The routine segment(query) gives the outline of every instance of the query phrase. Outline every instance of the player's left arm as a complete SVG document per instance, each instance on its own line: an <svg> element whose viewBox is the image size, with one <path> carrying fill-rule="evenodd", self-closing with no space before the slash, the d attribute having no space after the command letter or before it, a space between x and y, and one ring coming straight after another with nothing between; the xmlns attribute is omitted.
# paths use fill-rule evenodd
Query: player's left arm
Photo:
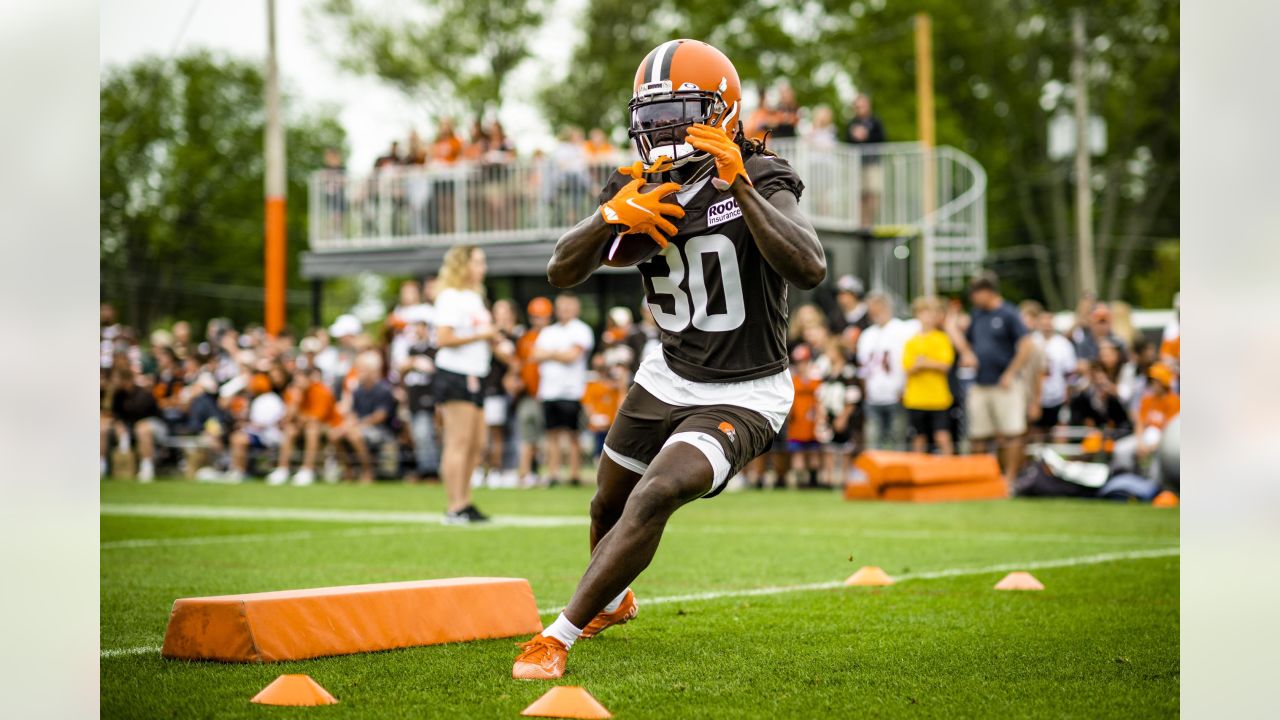
<svg viewBox="0 0 1280 720"><path fill-rule="evenodd" d="M712 155L715 160L718 177L713 180L721 189L728 188L742 210L744 219L766 261L785 279L803 289L811 289L821 283L826 273L825 255L813 226L799 209L797 196L790 192L775 191L767 199L755 189L746 171L740 147L719 127L696 124L689 128L687 138L689 144Z"/></svg>
<svg viewBox="0 0 1280 720"><path fill-rule="evenodd" d="M729 188L742 210L744 219L766 261L785 279L802 289L812 289L822 282L826 274L825 255L816 233L809 221L799 209L796 197L788 191L777 191L765 199L744 179L740 178Z"/></svg>

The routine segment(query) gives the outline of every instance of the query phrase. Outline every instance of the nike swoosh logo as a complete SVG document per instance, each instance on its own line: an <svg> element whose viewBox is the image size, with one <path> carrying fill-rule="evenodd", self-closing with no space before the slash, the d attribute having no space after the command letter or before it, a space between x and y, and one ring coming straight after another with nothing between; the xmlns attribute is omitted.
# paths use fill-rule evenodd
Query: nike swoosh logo
<svg viewBox="0 0 1280 720"><path fill-rule="evenodd" d="M628 198L626 201L627 204L653 217L654 213L650 211L643 207L636 204L633 198Z"/></svg>

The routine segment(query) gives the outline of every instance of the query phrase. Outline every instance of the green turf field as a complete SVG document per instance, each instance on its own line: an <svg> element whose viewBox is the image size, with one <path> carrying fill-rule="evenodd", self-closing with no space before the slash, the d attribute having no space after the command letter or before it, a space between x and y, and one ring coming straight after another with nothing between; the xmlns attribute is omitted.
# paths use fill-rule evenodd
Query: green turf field
<svg viewBox="0 0 1280 720"><path fill-rule="evenodd" d="M1178 511L1089 501L1017 501L927 505L844 502L831 493L729 493L678 511L651 568L634 585L641 611L636 621L575 645L563 684L583 685L619 718L876 717L1165 717L1178 714L1179 676ZM444 527L418 518L436 516L443 505L439 486L269 488L257 483L231 487L163 480L150 486L109 480L101 485L101 716L119 718L413 717L514 718L548 686L509 679L516 638L268 665L165 662L158 653L170 605L178 597L469 575L528 577L547 623L567 600L587 560L586 489L479 491L476 504L495 516L546 517L545 526ZM289 709L254 706L248 699L282 672L307 672L341 701L334 707ZM862 565L878 565L903 580L889 589L843 588L837 584ZM1042 592L997 592L990 588L1010 569L1030 569L1048 588Z"/></svg>

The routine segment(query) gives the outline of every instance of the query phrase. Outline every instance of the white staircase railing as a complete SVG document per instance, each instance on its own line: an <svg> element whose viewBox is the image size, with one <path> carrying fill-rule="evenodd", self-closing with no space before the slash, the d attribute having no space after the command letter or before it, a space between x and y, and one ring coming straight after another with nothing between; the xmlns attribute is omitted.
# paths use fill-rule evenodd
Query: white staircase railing
<svg viewBox="0 0 1280 720"><path fill-rule="evenodd" d="M926 213L923 172L926 153L920 143L894 143L856 147L842 144L819 147L800 139L774 140L769 146L791 162L807 185L801 204L817 229L840 232L870 230L874 235L918 239L931 245L936 283L941 291L957 290L979 268L986 251L986 174L980 164L967 154L948 146L933 149L935 212Z"/></svg>

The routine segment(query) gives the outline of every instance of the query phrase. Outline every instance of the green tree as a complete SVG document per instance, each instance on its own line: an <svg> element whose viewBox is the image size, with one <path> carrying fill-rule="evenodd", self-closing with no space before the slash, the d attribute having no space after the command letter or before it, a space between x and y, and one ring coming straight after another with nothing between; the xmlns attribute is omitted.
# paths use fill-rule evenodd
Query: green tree
<svg viewBox="0 0 1280 720"><path fill-rule="evenodd" d="M1180 242L1169 240L1158 243L1153 252L1153 258L1149 271L1132 277L1133 289L1133 296L1139 307L1158 308L1167 308L1172 306L1173 296L1180 288Z"/></svg>
<svg viewBox="0 0 1280 720"><path fill-rule="evenodd" d="M432 111L441 115L456 114L463 110L479 116L491 105L500 105L508 76L531 53L530 33L541 24L548 0L422 0L413 12L390 16L351 0L322 0L313 19L321 26L332 25L342 39L338 62L349 70L379 77L408 96L430 101Z"/></svg>
<svg viewBox="0 0 1280 720"><path fill-rule="evenodd" d="M119 305L123 322L145 328L160 320L180 318L200 322L214 316L228 316L238 323L261 322L263 310L264 81L257 65L199 51L170 61L152 57L104 71L100 91L100 265L103 300ZM345 135L332 113L287 118L289 287L302 287L297 271L297 250L305 246L307 235L307 176L322 164L325 147L342 147ZM290 296L290 320L296 325L306 321L306 292L295 289Z"/></svg>
<svg viewBox="0 0 1280 720"><path fill-rule="evenodd" d="M628 124L627 110L636 68L648 52L664 41L678 37L702 39L716 46L732 59L745 88L753 85L761 88L781 77L787 78L803 102L831 102L835 97L831 76L835 63L831 52L818 46L816 29L807 26L796 1L749 0L741 3L679 3L667 0L650 3L636 3L625 0L592 0L584 11L582 42L574 48L568 65L550 76L540 94L542 109L553 125L570 124L585 127L624 127ZM835 22L839 15L833 4L829 17Z"/></svg>
<svg viewBox="0 0 1280 720"><path fill-rule="evenodd" d="M544 110L553 121L584 125L625 126L625 110L636 66L652 46L672 37L702 38L723 49L734 61L744 85L764 86L784 77L792 84L802 105L838 102L852 85L871 94L892 141L917 139L913 15L922 10L932 16L938 143L956 146L980 161L988 172L988 231L993 259L1024 258L1000 264L1015 296L1038 297L1059 308L1070 303L1075 293L1071 162L1047 159L1047 124L1054 111L1070 108L1070 14L1077 0L921 0L910 4L873 0L742 0L736 3L628 3L621 0L591 0L584 16L584 35L569 69L543 92ZM1134 277L1158 240L1178 238L1178 127L1179 32L1177 0L1105 0L1087 5L1091 107L1108 121L1108 150L1089 179L1097 194L1094 220L1099 287L1107 297L1132 297Z"/></svg>

